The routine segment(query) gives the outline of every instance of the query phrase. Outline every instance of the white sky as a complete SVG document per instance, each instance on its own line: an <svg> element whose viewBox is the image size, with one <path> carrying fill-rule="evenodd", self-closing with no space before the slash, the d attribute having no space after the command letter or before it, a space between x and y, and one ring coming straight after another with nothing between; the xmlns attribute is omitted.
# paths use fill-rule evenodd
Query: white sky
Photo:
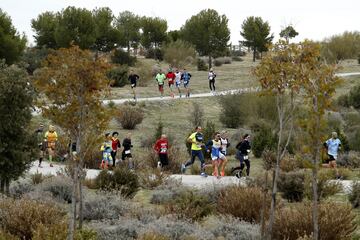
<svg viewBox="0 0 360 240"><path fill-rule="evenodd" d="M47 11L58 11L69 6L83 7L91 10L97 7L110 7L116 17L120 11L128 10L136 14L154 17L160 17L166 19L168 23L168 30L173 30L180 29L187 19L204 9L211 8L216 10L221 14L225 14L229 20L229 27L231 31L231 37L230 42L236 45L241 38L240 33L242 22L249 16L259 16L270 23L272 33L277 38L282 27L291 23L300 34L294 41L302 40L306 38L314 40L321 40L326 37L346 31L360 31L360 0L299 0L295 1L287 0L249 0L245 1L237 0L180 0L182 1L159 0L67 0L0 0L0 8L8 14L12 19L13 24L19 32L25 32L30 43L34 43L33 37L34 33L31 28L31 19L35 18L41 13Z"/></svg>

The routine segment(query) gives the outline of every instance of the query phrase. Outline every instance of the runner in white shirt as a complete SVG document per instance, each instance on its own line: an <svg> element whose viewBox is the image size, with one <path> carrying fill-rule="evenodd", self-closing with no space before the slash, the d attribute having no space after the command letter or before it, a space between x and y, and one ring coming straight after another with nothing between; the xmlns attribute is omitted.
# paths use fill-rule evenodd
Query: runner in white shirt
<svg viewBox="0 0 360 240"><path fill-rule="evenodd" d="M181 79L181 75L182 73L177 69L175 73L175 81L176 89L177 87L179 94L180 99L182 96L181 92L180 87L182 83Z"/></svg>

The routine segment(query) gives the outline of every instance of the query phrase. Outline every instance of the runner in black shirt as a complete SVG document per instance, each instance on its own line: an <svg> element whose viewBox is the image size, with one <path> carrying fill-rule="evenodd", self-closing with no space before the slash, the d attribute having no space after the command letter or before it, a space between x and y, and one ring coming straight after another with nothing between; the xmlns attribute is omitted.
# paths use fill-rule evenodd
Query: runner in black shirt
<svg viewBox="0 0 360 240"><path fill-rule="evenodd" d="M132 90L133 91L134 99L135 101L136 99L136 95L135 88L136 90L137 81L140 77L131 70L128 79L130 81Z"/></svg>

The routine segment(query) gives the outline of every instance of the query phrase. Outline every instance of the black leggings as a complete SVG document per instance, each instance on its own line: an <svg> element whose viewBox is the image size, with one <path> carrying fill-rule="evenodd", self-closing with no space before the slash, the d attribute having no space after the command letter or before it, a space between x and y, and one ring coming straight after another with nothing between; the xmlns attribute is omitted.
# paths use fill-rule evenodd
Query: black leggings
<svg viewBox="0 0 360 240"><path fill-rule="evenodd" d="M247 160L244 160L241 162L239 167L236 167L232 169L232 173L237 170L240 170L240 176L242 176L243 169L245 168L245 164L246 166L246 173L248 177L250 173L250 162L247 158Z"/></svg>
<svg viewBox="0 0 360 240"><path fill-rule="evenodd" d="M116 152L112 151L111 154L113 161L113 167L115 167L115 161L117 152L115 151Z"/></svg>
<svg viewBox="0 0 360 240"><path fill-rule="evenodd" d="M209 80L209 87L211 91L215 91L215 79L211 80Z"/></svg>

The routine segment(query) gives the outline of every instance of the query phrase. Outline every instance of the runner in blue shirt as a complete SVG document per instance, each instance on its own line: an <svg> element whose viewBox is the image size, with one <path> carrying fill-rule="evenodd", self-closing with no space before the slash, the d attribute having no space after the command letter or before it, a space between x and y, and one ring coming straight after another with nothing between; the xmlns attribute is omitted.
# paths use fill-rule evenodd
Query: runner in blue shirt
<svg viewBox="0 0 360 240"><path fill-rule="evenodd" d="M325 164L323 164L323 167L334 168L336 172L336 178L339 179L342 177L339 174L336 164L336 160L338 156L338 152L341 148L341 142L339 138L338 140L338 136L336 132L332 132L332 138L328 139L324 144L324 146L327 150L328 157Z"/></svg>

